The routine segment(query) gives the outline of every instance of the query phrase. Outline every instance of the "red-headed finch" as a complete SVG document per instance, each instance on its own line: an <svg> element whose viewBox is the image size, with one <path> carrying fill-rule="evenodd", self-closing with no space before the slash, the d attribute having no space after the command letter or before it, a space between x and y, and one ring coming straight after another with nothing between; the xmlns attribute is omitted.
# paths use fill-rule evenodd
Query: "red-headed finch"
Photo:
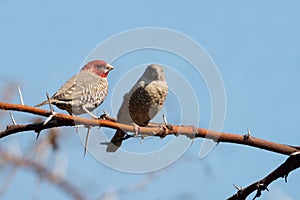
<svg viewBox="0 0 300 200"><path fill-rule="evenodd" d="M106 97L108 93L108 84L107 77L109 73L114 67L104 61L100 60L95 60L90 62L89 62L75 75L66 82L50 99L51 103L59 108L67 111L71 115L73 114L78 115L82 114L87 113L95 117L91 112L99 106L100 106ZM47 100L35 106L37 107L48 104L48 100Z"/></svg>

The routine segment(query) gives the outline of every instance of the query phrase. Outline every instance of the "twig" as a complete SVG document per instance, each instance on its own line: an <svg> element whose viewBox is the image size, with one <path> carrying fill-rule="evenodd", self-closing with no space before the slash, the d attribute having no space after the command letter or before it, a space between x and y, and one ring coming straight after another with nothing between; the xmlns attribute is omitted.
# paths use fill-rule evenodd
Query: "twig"
<svg viewBox="0 0 300 200"><path fill-rule="evenodd" d="M56 174L55 174L51 172L44 166L34 161L21 157L11 154L2 150L0 150L0 154L1 158L7 162L19 167L21 166L26 167L27 167L43 177L44 178L55 185L56 185L70 195L74 199L79 200L83 200L85 199L83 195L79 192L78 188L76 188L68 182Z"/></svg>
<svg viewBox="0 0 300 200"><path fill-rule="evenodd" d="M293 154L287 159L287 160L273 171L264 178L244 188L237 190L239 191L227 200L243 200L247 198L252 192L256 191L256 196L252 199L254 199L261 196L262 192L262 191L267 190L268 192L268 188L269 184L279 178L285 178L285 182L287 182L287 178L290 172L300 167L300 153L298 152Z"/></svg>

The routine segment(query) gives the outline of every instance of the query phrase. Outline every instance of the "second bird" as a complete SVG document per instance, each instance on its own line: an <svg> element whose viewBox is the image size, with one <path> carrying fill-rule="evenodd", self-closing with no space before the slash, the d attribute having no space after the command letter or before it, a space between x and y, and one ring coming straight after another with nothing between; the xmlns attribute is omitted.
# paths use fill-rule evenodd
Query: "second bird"
<svg viewBox="0 0 300 200"><path fill-rule="evenodd" d="M131 89L129 92L124 95L122 104L118 112L117 117L118 122L127 124L134 123L140 126L146 126L150 120L154 118L157 113L161 110L165 101L168 91L168 87L165 78L163 68L161 65L153 64L148 66L143 74L137 82ZM121 145L124 138L126 134L122 129L118 129L108 145L106 151L109 152L115 152Z"/></svg>

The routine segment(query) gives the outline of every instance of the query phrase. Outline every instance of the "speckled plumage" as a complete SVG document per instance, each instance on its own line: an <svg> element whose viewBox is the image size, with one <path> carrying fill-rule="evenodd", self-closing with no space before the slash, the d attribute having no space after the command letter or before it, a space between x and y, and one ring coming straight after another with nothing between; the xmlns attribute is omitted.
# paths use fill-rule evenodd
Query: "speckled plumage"
<svg viewBox="0 0 300 200"><path fill-rule="evenodd" d="M103 61L98 60L94 60L86 64L79 73L75 75L66 82L50 99L51 103L61 109L66 110L69 114L73 114L77 115L81 114L86 113L86 109L91 112L99 106L104 100L108 93L108 85L107 76L110 70L114 69L112 66ZM36 105L37 107L43 105L48 104L48 100Z"/></svg>
<svg viewBox="0 0 300 200"><path fill-rule="evenodd" d="M148 66L143 74L137 82L131 89L129 92L124 95L122 104L118 112L117 117L117 121L121 123L128 123L126 124L134 123L140 126L146 126L155 116L162 108L168 92L168 87L164 76L163 67L157 64L153 64ZM115 134L108 145L106 151L109 152L114 152L121 146L123 138L126 134L125 132L119 129Z"/></svg>

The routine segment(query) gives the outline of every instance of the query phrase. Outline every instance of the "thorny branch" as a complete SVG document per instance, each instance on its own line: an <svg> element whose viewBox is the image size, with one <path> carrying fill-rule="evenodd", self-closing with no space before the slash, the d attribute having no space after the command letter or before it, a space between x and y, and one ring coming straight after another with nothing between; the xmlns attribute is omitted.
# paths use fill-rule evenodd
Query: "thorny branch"
<svg viewBox="0 0 300 200"><path fill-rule="evenodd" d="M299 150L298 147L291 146L268 141L251 136L249 132L243 135L221 132L190 126L184 126L168 124L164 124L167 128L161 129L162 125L152 124L146 127L139 127L139 133L142 137L151 136L158 136L163 138L168 135L184 135L190 139L199 138L204 138L213 140L216 142L224 142L245 145L267 150L273 152L286 155L293 155L288 158L286 162L265 178L251 185L244 189L241 189L233 196L229 199L245 199L250 194L255 191L257 191L256 197L260 196L262 190L266 190L268 185L273 181L280 177L286 177L292 171L300 167L300 163L298 154ZM25 105L0 102L0 109L5 110L24 112L46 117L53 115L52 119L47 124L42 123L44 122L19 125L10 125L4 130L0 132L0 138L3 138L9 135L27 131L34 131L39 134L43 130L55 127L82 125L88 127L105 127L115 129L121 129L127 132L135 132L135 127L132 125L118 123L113 119L109 118L101 119L90 119L58 113L53 114L53 112Z"/></svg>
<svg viewBox="0 0 300 200"><path fill-rule="evenodd" d="M215 131L202 128L197 128L193 126L181 126L168 124L166 129L162 129L161 126L155 126L139 127L139 133L145 137L148 136L155 136L164 137L167 135L184 135L192 139L197 138L204 138L213 140L216 142L223 142L239 144L251 146L286 155L289 155L299 150L295 147L277 143L253 137L250 135L242 135ZM58 113L53 116L53 119L46 124L40 123L13 125L7 126L6 130L0 132L0 138L13 134L26 131L34 131L38 133L43 130L55 127L82 125L89 127L105 127L115 129L121 129L128 132L135 132L135 127L132 125L118 123L114 121L102 119L90 119ZM34 107L18 104L13 104L0 102L0 109L5 110L11 110L25 112L46 117L49 117L52 113L49 111Z"/></svg>
<svg viewBox="0 0 300 200"><path fill-rule="evenodd" d="M254 196L253 200L257 197L261 196L262 191L266 190L269 191L268 189L268 185L274 181L279 178L284 178L286 183L287 182L287 178L290 172L300 167L300 153L296 153L292 154L287 160L273 171L264 178L244 188L239 189L236 194L235 194L231 197L227 199L230 200L242 200L249 196L252 192L256 191L255 198Z"/></svg>

